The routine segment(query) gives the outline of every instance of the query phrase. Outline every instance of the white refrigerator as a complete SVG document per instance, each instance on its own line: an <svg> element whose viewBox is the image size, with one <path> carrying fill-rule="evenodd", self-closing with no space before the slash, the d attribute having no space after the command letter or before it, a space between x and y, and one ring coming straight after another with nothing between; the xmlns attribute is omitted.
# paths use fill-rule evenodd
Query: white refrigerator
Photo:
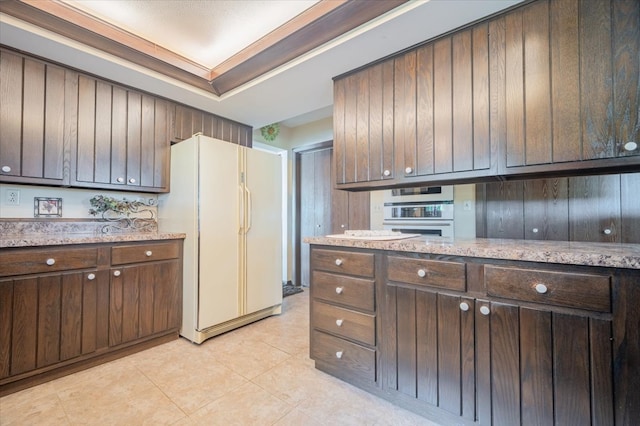
<svg viewBox="0 0 640 426"><path fill-rule="evenodd" d="M170 193L159 197L159 225L163 231L187 233L184 246L183 295L183 314L181 335L194 342L201 343L208 338L274 314L281 314L282 292L282 271L281 156L199 135L171 146L171 180Z"/></svg>

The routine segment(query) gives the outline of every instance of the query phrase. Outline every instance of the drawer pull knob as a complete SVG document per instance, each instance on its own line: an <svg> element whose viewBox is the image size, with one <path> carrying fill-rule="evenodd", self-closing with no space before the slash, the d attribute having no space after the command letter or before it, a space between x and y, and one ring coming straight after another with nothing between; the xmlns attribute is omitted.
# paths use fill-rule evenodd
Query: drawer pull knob
<svg viewBox="0 0 640 426"><path fill-rule="evenodd" d="M625 151L632 152L630 151L634 151L637 149L638 145L635 141L630 141L626 143L625 143L624 147Z"/></svg>
<svg viewBox="0 0 640 426"><path fill-rule="evenodd" d="M411 174L413 172L413 168L411 167L406 167L405 170L405 174Z"/></svg>
<svg viewBox="0 0 640 426"><path fill-rule="evenodd" d="M539 232L538 228L533 228L532 231L534 233L538 233Z"/></svg>
<svg viewBox="0 0 640 426"><path fill-rule="evenodd" d="M390 176L391 173L390 170L386 169L385 171L384 169L383 176L387 177Z"/></svg>
<svg viewBox="0 0 640 426"><path fill-rule="evenodd" d="M117 270L113 272L113 275L117 277L119 277L121 274L122 273L118 270Z"/></svg>
<svg viewBox="0 0 640 426"><path fill-rule="evenodd" d="M123 177L119 177L115 180L119 183L123 183L124 182L124 178Z"/></svg>
<svg viewBox="0 0 640 426"><path fill-rule="evenodd" d="M423 269L419 269L417 273L418 276L422 278L424 278L426 275L426 271Z"/></svg>
<svg viewBox="0 0 640 426"><path fill-rule="evenodd" d="M148 257L152 256L152 254L153 254L151 250L149 250L145 252L145 255Z"/></svg>
<svg viewBox="0 0 640 426"><path fill-rule="evenodd" d="M335 355L336 355L336 358L341 359L343 355L343 351L337 351Z"/></svg>
<svg viewBox="0 0 640 426"><path fill-rule="evenodd" d="M466 312L467 311L469 310L469 304L465 302L461 302L459 306L461 310Z"/></svg>
<svg viewBox="0 0 640 426"><path fill-rule="evenodd" d="M340 227L344 229L346 226L345 224L341 224L341 226Z"/></svg>
<svg viewBox="0 0 640 426"><path fill-rule="evenodd" d="M335 290L337 294L341 294L343 291L343 287L336 287L336 289Z"/></svg>
<svg viewBox="0 0 640 426"><path fill-rule="evenodd" d="M341 266L343 264L343 260L341 259L336 259L335 262L336 266Z"/></svg>
<svg viewBox="0 0 640 426"><path fill-rule="evenodd" d="M133 184L136 183L136 179L134 178L130 178L129 181L129 183Z"/></svg>
<svg viewBox="0 0 640 426"><path fill-rule="evenodd" d="M343 323L343 319L337 319L336 321L336 325L339 327L341 327Z"/></svg>
<svg viewBox="0 0 640 426"><path fill-rule="evenodd" d="M481 314L486 315L484 316L489 315L490 311L490 308L487 306L481 306L480 309Z"/></svg>
<svg viewBox="0 0 640 426"><path fill-rule="evenodd" d="M87 276L88 281L89 280L94 280L95 278L95 274L91 273Z"/></svg>
<svg viewBox="0 0 640 426"><path fill-rule="evenodd" d="M547 286L545 284L539 283L534 287L537 292L541 294L545 294L548 290Z"/></svg>
<svg viewBox="0 0 640 426"><path fill-rule="evenodd" d="M9 166L2 166L2 172L7 173L11 172L11 167Z"/></svg>
<svg viewBox="0 0 640 426"><path fill-rule="evenodd" d="M54 260L56 259L50 258L46 260L46 264L50 266L54 265L56 261Z"/></svg>
<svg viewBox="0 0 640 426"><path fill-rule="evenodd" d="M607 228L603 230L603 233L606 235L610 235L612 232L612 230L608 228Z"/></svg>

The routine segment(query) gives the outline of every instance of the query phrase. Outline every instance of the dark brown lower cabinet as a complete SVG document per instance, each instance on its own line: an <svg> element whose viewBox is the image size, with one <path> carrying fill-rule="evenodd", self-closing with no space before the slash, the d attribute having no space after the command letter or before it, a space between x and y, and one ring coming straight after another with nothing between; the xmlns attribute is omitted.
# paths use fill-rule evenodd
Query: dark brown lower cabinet
<svg viewBox="0 0 640 426"><path fill-rule="evenodd" d="M177 240L158 242L107 244L92 244L63 247L39 248L13 248L0 250L0 396L112 359L176 338L181 324L182 264L182 242ZM119 261L123 265L109 265Z"/></svg>
<svg viewBox="0 0 640 426"><path fill-rule="evenodd" d="M442 424L473 425L634 425L640 417L640 373L637 362L640 358L640 271L635 270L502 260L369 250L368 255L376 258L377 328L374 346L367 346L377 357L377 381L368 385L350 375L349 365L342 366L334 360L330 369L312 349L316 367ZM339 301L351 281L336 275L332 281L324 277L333 273L315 272L312 284L312 329L324 330L322 317L318 298L328 296ZM332 270L355 264L348 257L363 249L311 246L311 261L315 269ZM316 332L311 335L311 348L324 345ZM327 253L335 253L336 264ZM340 333L340 328L328 332Z"/></svg>

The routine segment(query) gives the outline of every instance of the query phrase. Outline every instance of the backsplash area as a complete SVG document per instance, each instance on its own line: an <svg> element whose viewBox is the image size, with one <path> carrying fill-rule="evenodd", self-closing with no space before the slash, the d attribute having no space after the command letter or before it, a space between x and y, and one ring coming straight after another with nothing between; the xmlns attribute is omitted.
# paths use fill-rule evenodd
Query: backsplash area
<svg viewBox="0 0 640 426"><path fill-rule="evenodd" d="M62 198L61 209L62 219L71 218L77 218L98 219L88 213L91 207L89 200L96 195L103 195L120 199L135 200L141 200L147 203L151 200L150 204L157 205L157 195L153 194L109 191L86 189L51 187L8 184L0 184L0 219L34 218L34 198ZM15 205L8 202L8 193L12 190L17 190L19 194L19 204ZM60 220L58 218L49 220Z"/></svg>

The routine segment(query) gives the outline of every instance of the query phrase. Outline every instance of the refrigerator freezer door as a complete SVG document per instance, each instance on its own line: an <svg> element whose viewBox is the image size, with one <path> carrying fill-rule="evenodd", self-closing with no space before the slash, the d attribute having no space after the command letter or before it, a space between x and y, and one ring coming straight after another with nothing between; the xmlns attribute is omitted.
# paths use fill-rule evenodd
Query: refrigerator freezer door
<svg viewBox="0 0 640 426"><path fill-rule="evenodd" d="M247 199L246 205L248 210L246 216L247 231L245 242L245 263L246 267L245 278L245 315L273 306L278 305L282 302L282 197L281 158L277 155L253 149L244 148L245 154Z"/></svg>
<svg viewBox="0 0 640 426"><path fill-rule="evenodd" d="M197 329L201 330L236 318L242 314L242 304L239 286L240 270L240 250L239 241L241 212L240 212L242 188L238 180L239 172L239 146L199 135L200 145L199 168L199 215L200 219L199 242L200 261L199 266L199 300Z"/></svg>

